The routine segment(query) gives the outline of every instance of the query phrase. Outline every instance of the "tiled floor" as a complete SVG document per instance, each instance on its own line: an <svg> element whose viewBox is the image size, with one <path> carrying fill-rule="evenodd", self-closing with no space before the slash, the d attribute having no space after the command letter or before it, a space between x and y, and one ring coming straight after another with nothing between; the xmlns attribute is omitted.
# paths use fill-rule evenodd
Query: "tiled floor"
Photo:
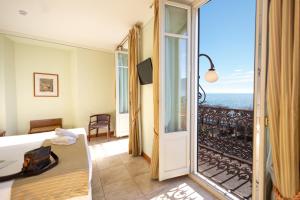
<svg viewBox="0 0 300 200"><path fill-rule="evenodd" d="M195 183L191 179L186 176L161 182L151 180L149 173L149 164L141 157L133 157L128 154L128 138L118 139L113 139L107 142L105 138L98 137L100 138L93 138L89 145L91 151L93 163L93 167L92 190L93 200L156 200L160 199L165 200L210 200L214 199L211 195L202 189Z"/></svg>

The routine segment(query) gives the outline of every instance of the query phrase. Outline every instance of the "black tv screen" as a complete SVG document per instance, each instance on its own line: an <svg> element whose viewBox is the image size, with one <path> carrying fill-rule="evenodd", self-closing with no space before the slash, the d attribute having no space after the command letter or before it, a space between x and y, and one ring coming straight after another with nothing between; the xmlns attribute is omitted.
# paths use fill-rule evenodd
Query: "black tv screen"
<svg viewBox="0 0 300 200"><path fill-rule="evenodd" d="M151 58L147 58L147 59L143 61L137 65L138 73L140 81L140 84L143 85L152 83L152 63Z"/></svg>

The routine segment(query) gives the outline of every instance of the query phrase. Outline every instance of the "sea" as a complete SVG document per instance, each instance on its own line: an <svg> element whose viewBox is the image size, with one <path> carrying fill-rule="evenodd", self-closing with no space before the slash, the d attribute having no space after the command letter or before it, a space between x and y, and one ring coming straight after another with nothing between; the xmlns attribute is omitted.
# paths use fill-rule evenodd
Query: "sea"
<svg viewBox="0 0 300 200"><path fill-rule="evenodd" d="M207 94L206 95L206 100L203 104L205 105L218 106L226 107L236 109L240 109L253 110L253 93L209 93Z"/></svg>

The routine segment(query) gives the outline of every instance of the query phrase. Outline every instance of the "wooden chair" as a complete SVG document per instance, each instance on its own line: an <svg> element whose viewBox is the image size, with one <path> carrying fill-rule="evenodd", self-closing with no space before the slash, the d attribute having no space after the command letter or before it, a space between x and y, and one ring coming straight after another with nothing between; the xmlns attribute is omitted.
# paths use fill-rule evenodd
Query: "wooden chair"
<svg viewBox="0 0 300 200"><path fill-rule="evenodd" d="M62 128L62 118L58 118L54 119L50 119L36 120L31 120L30 123L30 127L29 134L45 132L53 131L57 128Z"/></svg>
<svg viewBox="0 0 300 200"><path fill-rule="evenodd" d="M97 114L90 116L90 120L88 130L88 141L90 141L91 136L91 132L92 130L96 130L96 136L98 136L98 133L99 129L106 129L107 131L107 139L109 139L110 135L110 120L111 116L108 114Z"/></svg>
<svg viewBox="0 0 300 200"><path fill-rule="evenodd" d="M6 132L6 131L0 129L0 137L4 137Z"/></svg>

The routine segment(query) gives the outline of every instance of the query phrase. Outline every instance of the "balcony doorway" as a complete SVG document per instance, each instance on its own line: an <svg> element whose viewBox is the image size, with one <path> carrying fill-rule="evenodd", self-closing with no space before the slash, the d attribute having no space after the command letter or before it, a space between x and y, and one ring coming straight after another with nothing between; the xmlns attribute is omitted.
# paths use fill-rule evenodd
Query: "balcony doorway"
<svg viewBox="0 0 300 200"><path fill-rule="evenodd" d="M254 85L255 53L255 29L256 1L252 0L229 0L225 2L222 0L212 0L201 6L198 10L198 85L197 112L197 167L196 171L216 188L232 199L252 199L253 148Z"/></svg>

